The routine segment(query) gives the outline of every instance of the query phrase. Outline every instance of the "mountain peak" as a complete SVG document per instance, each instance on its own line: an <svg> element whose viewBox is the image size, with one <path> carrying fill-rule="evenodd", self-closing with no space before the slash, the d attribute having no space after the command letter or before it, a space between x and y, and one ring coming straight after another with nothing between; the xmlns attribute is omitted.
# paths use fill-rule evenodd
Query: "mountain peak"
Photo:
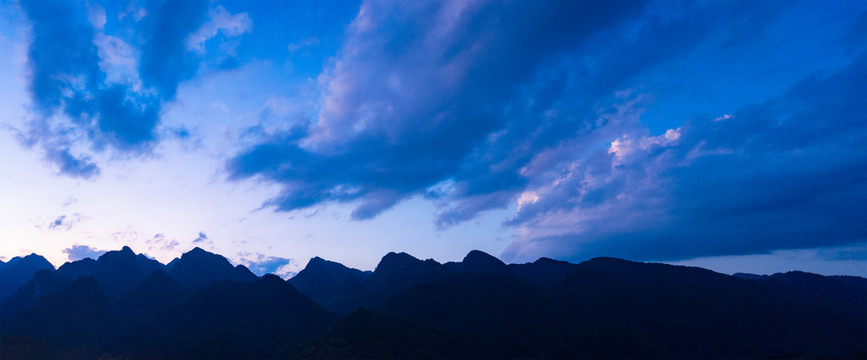
<svg viewBox="0 0 867 360"><path fill-rule="evenodd" d="M15 257L4 264L0 272L0 303L2 303L7 297L11 295L29 280L37 272L41 270L46 270L55 271L54 266L43 257L35 254L31 254L24 257Z"/></svg>
<svg viewBox="0 0 867 360"><path fill-rule="evenodd" d="M123 259L122 261L129 261L135 258L135 252L128 246L124 246L119 250L108 251L98 257L97 262L116 261Z"/></svg>
<svg viewBox="0 0 867 360"><path fill-rule="evenodd" d="M59 274L71 280L91 275L108 296L113 299L117 298L130 289L141 279L155 270L162 269L163 265L157 261L146 257L142 254L137 254L128 246L124 246L119 250L109 251L103 254L95 261L88 258L65 264L58 270Z"/></svg>
<svg viewBox="0 0 867 360"><path fill-rule="evenodd" d="M169 270L169 274L174 280L183 285L195 288L201 287L216 281L225 280L254 281L257 277L243 265L234 266L223 256L206 251L198 247L196 247L181 256L179 260L171 262L173 263Z"/></svg>
<svg viewBox="0 0 867 360"><path fill-rule="evenodd" d="M469 258L479 257L496 258L491 255L485 252L480 250L475 249L470 251L469 251L467 255L463 259L466 260Z"/></svg>
<svg viewBox="0 0 867 360"><path fill-rule="evenodd" d="M444 264L446 267L455 272L463 272L485 274L508 274L509 272L507 265L497 258L480 250L471 250L464 258L461 262L451 262Z"/></svg>
<svg viewBox="0 0 867 360"><path fill-rule="evenodd" d="M391 252L384 256L372 274L370 280L370 290L378 293L375 300L382 300L412 285L428 281L434 281L447 277L451 272L447 267L431 259L423 261L403 252L399 253Z"/></svg>
<svg viewBox="0 0 867 360"><path fill-rule="evenodd" d="M587 266L596 268L598 267L605 268L613 266L624 266L641 264L642 263L617 258L609 257L597 257L580 263L579 265L583 266Z"/></svg>
<svg viewBox="0 0 867 360"><path fill-rule="evenodd" d="M194 253L192 254L202 253L213 254L209 252L197 246L198 247L195 247L186 253Z"/></svg>

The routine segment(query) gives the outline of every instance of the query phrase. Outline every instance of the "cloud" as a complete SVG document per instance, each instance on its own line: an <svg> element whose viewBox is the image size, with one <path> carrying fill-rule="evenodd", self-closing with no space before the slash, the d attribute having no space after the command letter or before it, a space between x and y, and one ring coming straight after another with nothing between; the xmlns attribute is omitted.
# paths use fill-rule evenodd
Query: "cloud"
<svg viewBox="0 0 867 360"><path fill-rule="evenodd" d="M44 149L46 160L59 166L61 173L76 177L91 178L99 174L98 167L87 154L73 155L72 150L76 141L87 140L96 151L108 147L123 152L138 152L148 150L155 138L154 129L158 121L159 101L149 96L135 92L127 86L120 84L104 87L105 75L100 67L100 58L95 41L94 29L83 6L76 6L72 3L66 2L46 6L39 1L21 1L22 7L32 23L32 38L28 54L28 62L31 69L30 93L39 117L31 123L26 135L26 143L39 145Z"/></svg>
<svg viewBox="0 0 867 360"><path fill-rule="evenodd" d="M100 168L91 160L90 156L84 154L76 156L72 154L68 148L56 148L48 146L45 150L45 158L50 162L55 164L59 167L59 171L63 174L73 177L88 179L94 178L100 174Z"/></svg>
<svg viewBox="0 0 867 360"><path fill-rule="evenodd" d="M488 210L518 205L517 213L503 222L519 233L503 256L510 260L528 260L551 253L577 260L600 254L643 259L674 259L716 254L741 254L849 243L864 238L865 228L856 216L865 213L862 179L853 164L864 163L859 146L864 119L856 104L864 93L854 84L864 77L856 65L835 76L816 75L777 99L738 100L733 112L714 109L715 117L699 115L689 119L664 119L671 124L652 133L642 115L674 85L665 82L687 60L696 62L736 50L745 57L793 3L767 3L757 7L728 2L682 6L664 2L547 2L543 4L516 2L365 2L347 30L343 46L318 79L321 91L316 118L287 130L254 130L260 139L225 164L230 180L257 179L279 184L282 190L263 205L281 212L336 203L350 204L353 220L371 219L409 197L424 197L436 203L440 212L434 222L442 228L468 221ZM745 90L720 86L718 97ZM712 81L711 76L688 81ZM811 208L825 209L820 217Z"/></svg>
<svg viewBox="0 0 867 360"><path fill-rule="evenodd" d="M63 225L63 221L64 221L66 217L64 214L53 221L49 224L49 229L53 229Z"/></svg>
<svg viewBox="0 0 867 360"><path fill-rule="evenodd" d="M209 239L207 235L203 232L199 232L197 238L193 240L193 243L198 243L204 241L208 241Z"/></svg>
<svg viewBox="0 0 867 360"><path fill-rule="evenodd" d="M51 221L48 225L48 230L63 230L67 231L71 229L75 225L81 221L81 215L76 213L70 216L62 215Z"/></svg>
<svg viewBox="0 0 867 360"><path fill-rule="evenodd" d="M252 272L259 276L267 274L275 274L284 278L288 278L295 275L291 268L292 268L295 260L288 258L266 256L262 254L257 254L256 260L252 260L242 259L242 260Z"/></svg>
<svg viewBox="0 0 867 360"><path fill-rule="evenodd" d="M867 56L859 56L847 67L829 76L814 75L800 82L779 98L743 107L723 121L709 117L692 119L677 131L678 136L649 136L615 139L608 150L599 149L590 157L561 157L559 171L548 171L547 180L532 186L525 191L532 196L507 223L520 229L518 239L503 253L506 260L530 259L552 251L576 259L602 255L663 260L725 255L766 254L775 250L841 246L863 242L867 237L867 230L862 219L867 210L867 174L863 171L867 153L859 144L867 141L867 116L860 109L867 92L858 80L867 77Z"/></svg>
<svg viewBox="0 0 867 360"><path fill-rule="evenodd" d="M148 244L148 250L154 250L171 251L181 243L175 239L168 239L163 233L159 233L154 235L152 239L145 240L145 243Z"/></svg>
<svg viewBox="0 0 867 360"><path fill-rule="evenodd" d="M250 18L246 13L231 14L221 6L219 6L209 12L209 21L204 24L195 32L186 37L185 42L187 51L205 52L205 42L221 34L226 37L236 37L248 32L252 31L252 22Z"/></svg>
<svg viewBox="0 0 867 360"><path fill-rule="evenodd" d="M62 174L82 178L94 178L101 172L92 155L108 150L125 157L148 154L161 139L158 130L163 103L174 100L180 82L193 78L204 58L185 46L185 38L197 39L194 45L199 46L219 32L229 38L250 30L251 20L244 14L231 15L222 6L210 11L208 1L151 1L124 23L125 13L119 14L117 23L100 5L87 6L76 2L63 2L46 6L42 1L26 0L19 2L32 26L28 57L30 71L29 86L35 117L19 134L24 146L41 148L47 161L57 166ZM225 62L226 49L220 48L215 55L218 62ZM105 33L106 29L112 29L112 34ZM142 44L140 49L132 44Z"/></svg>
<svg viewBox="0 0 867 360"><path fill-rule="evenodd" d="M146 38L142 50L140 73L142 79L147 86L153 86L166 99L173 99L176 94L178 84L182 81L192 78L196 73L199 61L197 56L189 52L186 45L186 39L195 32L205 23L208 12L208 2L203 0L192 0L190 1L150 1L145 9L149 15L143 19L144 34Z"/></svg>
<svg viewBox="0 0 867 360"><path fill-rule="evenodd" d="M483 199L466 205L444 216L462 222L487 209L506 206L524 180L516 172L536 144L533 139L517 138L542 119L542 114L566 84L558 80L563 72L547 72L543 65L556 64L561 51L572 51L601 31L617 27L643 8L642 2L596 4L577 2L547 2L542 6L519 2L507 3L450 1L446 2L365 2L349 29L339 56L318 80L322 86L321 109L315 122L302 124L289 131L267 134L262 141L237 155L226 164L231 180L259 176L282 185L283 191L265 204L285 212L331 202L354 202L353 219L369 219L409 197L426 195L429 188L446 181L456 182L449 196L462 200ZM537 75L555 79L539 85L538 101L545 102L523 114L510 109L515 98ZM558 126L570 121L557 118ZM581 126L569 124L566 131ZM505 150L516 144L518 151ZM572 136L563 130L560 136Z"/></svg>
<svg viewBox="0 0 867 360"><path fill-rule="evenodd" d="M95 248L85 245L80 245L76 244L69 248L63 250L63 253L67 254L68 260L71 262L81 260L86 258L96 259L107 251L103 250L99 250Z"/></svg>

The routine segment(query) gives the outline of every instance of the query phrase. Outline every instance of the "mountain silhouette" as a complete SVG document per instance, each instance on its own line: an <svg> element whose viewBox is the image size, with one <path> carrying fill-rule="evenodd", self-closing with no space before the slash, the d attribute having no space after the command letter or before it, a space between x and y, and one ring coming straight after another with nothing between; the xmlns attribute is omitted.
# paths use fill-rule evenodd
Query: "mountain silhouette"
<svg viewBox="0 0 867 360"><path fill-rule="evenodd" d="M316 257L294 278L286 281L271 274L258 278L243 266L232 266L225 257L196 248L172 261L172 266L165 266L125 247L98 258L67 263L55 272L50 267L34 273L0 307L0 358L497 358L864 358L867 352L867 278L848 276L825 276L801 272L766 275L739 274L731 276L695 267L636 262L613 258L596 258L577 264L543 258L528 264L508 264L480 251L472 251L461 261L442 264L430 259L422 261L406 253L388 253L372 272L364 272ZM23 260L0 264L0 272Z"/></svg>
<svg viewBox="0 0 867 360"><path fill-rule="evenodd" d="M208 252L197 247L182 255L180 259L173 261L173 264L168 271L169 276L179 284L193 288L199 288L217 281L225 280L252 281L258 279L251 271L242 265L234 266L224 257L220 255Z"/></svg>
<svg viewBox="0 0 867 360"><path fill-rule="evenodd" d="M815 304L803 304L801 298L780 292L770 291L750 281L694 267L639 263L609 258L597 258L579 264L577 270L551 292L560 303L559 315L568 322L583 323L583 327L564 327L564 338L579 341L558 341L568 347L561 350L564 356L626 356L694 358L723 357L734 358L763 356L783 356L802 355L826 357L848 357L865 349L855 338L867 336L867 316L856 307L840 307L827 312ZM844 313L853 316L850 323L839 319ZM832 280L822 285L833 290L836 286ZM836 324L831 328L824 328L829 323ZM852 322L862 324L859 330Z"/></svg>
<svg viewBox="0 0 867 360"><path fill-rule="evenodd" d="M63 352L63 357L74 358L94 358L99 356L103 351L107 334L112 334L117 327L110 311L110 302L93 277L82 277L72 282L61 292L41 297L32 307L19 313L0 327L0 334L6 335L10 334L42 341L52 349ZM15 358L15 354L3 354L4 357Z"/></svg>
<svg viewBox="0 0 867 360"><path fill-rule="evenodd" d="M37 272L41 270L54 270L54 266L43 257L35 254L31 254L24 257L14 257L0 266L0 305L18 289L23 285Z"/></svg>
<svg viewBox="0 0 867 360"><path fill-rule="evenodd" d="M359 309L343 317L316 338L303 342L293 353L291 357L305 359L459 359L476 358L479 356L465 345L440 333L421 326L415 323L396 317L363 309Z"/></svg>
<svg viewBox="0 0 867 360"><path fill-rule="evenodd" d="M119 322L123 324L126 329L143 324L154 316L178 304L192 292L174 281L163 270L154 270L152 273L143 278L131 289L119 298L114 305L115 312L119 318Z"/></svg>
<svg viewBox="0 0 867 360"><path fill-rule="evenodd" d="M383 303L378 310L431 328L471 346L475 352L486 358L523 357L535 357L543 354L544 334L543 330L550 321L547 311L551 308L552 302L542 291L524 282L505 275L464 273L451 276L440 281L419 283Z"/></svg>
<svg viewBox="0 0 867 360"><path fill-rule="evenodd" d="M441 280L451 275L451 271L441 264L431 259L423 261L403 252L399 253L390 252L382 258L371 275L366 285L365 297L362 304L369 307L374 306L415 284Z"/></svg>
<svg viewBox="0 0 867 360"><path fill-rule="evenodd" d="M48 294L54 294L58 293L67 287L70 282L67 278L58 275L53 271L49 269L44 269L35 273L29 281L22 286L4 302L0 306L0 322L9 319L16 314L28 308L33 304L41 297Z"/></svg>
<svg viewBox="0 0 867 360"><path fill-rule="evenodd" d="M131 289L137 282L155 270L163 269L163 265L157 261L149 258L142 254L136 254L131 248L124 246L120 251L108 251L95 260L87 258L79 261L65 264L57 270L57 274L72 280L88 276L93 277L107 296L114 299Z"/></svg>
<svg viewBox="0 0 867 360"><path fill-rule="evenodd" d="M531 263L519 264L509 264L508 267L511 275L519 279L534 285L542 289L550 289L559 284L576 271L577 267L575 264L543 257Z"/></svg>
<svg viewBox="0 0 867 360"><path fill-rule="evenodd" d="M357 306L364 291L366 283L372 272L365 272L347 267L339 263L322 259L314 256L308 263L304 269L287 281L303 293L330 311L337 313L344 313L354 310Z"/></svg>
<svg viewBox="0 0 867 360"><path fill-rule="evenodd" d="M291 348L301 341L316 335L335 320L334 316L278 277L270 274L255 281L222 281L214 283L200 290L183 302L158 316L128 335L131 345L121 353L124 358L268 358L288 354Z"/></svg>
<svg viewBox="0 0 867 360"><path fill-rule="evenodd" d="M510 273L509 269L505 263L493 256L478 250L473 250L466 255L461 262L448 262L444 264L444 266L454 272L459 273L464 272L482 274L497 274L506 275Z"/></svg>

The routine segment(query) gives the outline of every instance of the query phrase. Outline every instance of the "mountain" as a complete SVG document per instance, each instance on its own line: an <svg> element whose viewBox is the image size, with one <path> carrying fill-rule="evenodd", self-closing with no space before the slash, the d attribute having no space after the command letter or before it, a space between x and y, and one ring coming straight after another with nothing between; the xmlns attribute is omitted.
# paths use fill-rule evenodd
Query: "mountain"
<svg viewBox="0 0 867 360"><path fill-rule="evenodd" d="M271 274L258 279L243 267L234 267L223 257L197 248L176 259L170 269L126 247L98 258L68 263L56 271L46 269L36 272L0 307L0 358L637 358L864 358L867 354L867 279L849 276L827 276L798 272L769 275L726 275L700 268L636 262L613 258L596 258L577 264L543 258L531 263L506 265L494 257L479 251L470 252L462 261L443 264L402 253L387 253L371 274L316 257L295 278L285 281ZM4 271L19 261L1 264Z"/></svg>
<svg viewBox="0 0 867 360"><path fill-rule="evenodd" d="M466 344L483 358L516 358L545 356L546 327L550 320L549 311L553 304L552 300L538 289L527 283L506 275L462 273L453 275L439 281L419 283L383 303L377 310L429 327Z"/></svg>
<svg viewBox="0 0 867 360"><path fill-rule="evenodd" d="M30 308L21 312L8 321L4 322L0 328L0 336L14 335L20 338L27 338L43 342L57 353L66 358L94 358L102 354L107 337L117 328L110 310L110 302L93 277L84 277L74 281L59 293L43 296ZM15 358L14 354L9 354L8 358Z"/></svg>
<svg viewBox="0 0 867 360"><path fill-rule="evenodd" d="M415 323L386 314L359 309L343 317L314 339L304 342L293 351L292 358L307 359L459 359L478 358L478 354L474 353L469 347L436 331L421 326Z"/></svg>
<svg viewBox="0 0 867 360"><path fill-rule="evenodd" d="M421 283L441 280L452 274L450 270L441 264L431 259L423 261L403 252L399 253L390 252L383 257L371 275L366 285L365 297L363 305L368 306L374 306L406 289L411 286Z"/></svg>
<svg viewBox="0 0 867 360"><path fill-rule="evenodd" d="M318 334L334 321L334 316L275 275L266 275L255 281L222 281L214 283L198 291L180 304L165 312L125 336L127 347L117 352L121 358L268 358L287 355L293 346Z"/></svg>
<svg viewBox="0 0 867 360"><path fill-rule="evenodd" d="M346 313L357 308L358 299L364 291L365 282L370 278L371 272L365 272L347 267L339 263L322 259L314 256L308 263L305 268L292 278L287 281L301 292L309 297L330 311L337 313Z"/></svg>
<svg viewBox="0 0 867 360"><path fill-rule="evenodd" d="M97 266L97 260L90 258L85 258L83 259L66 263L60 266L57 270L57 274L66 278L74 280L83 277L90 276L94 273Z"/></svg>
<svg viewBox="0 0 867 360"><path fill-rule="evenodd" d="M119 319L118 321L123 324L126 329L141 325L153 317L165 311L182 302L192 292L174 281L163 270L156 270L140 280L137 284L114 303L113 308Z"/></svg>
<svg viewBox="0 0 867 360"><path fill-rule="evenodd" d="M129 290L139 281L153 271L162 269L163 265L157 261L149 258L142 254L136 254L131 248L124 246L121 250L106 252L95 261L87 258L79 261L64 264L57 270L57 274L72 280L88 276L94 278L109 298L116 299Z"/></svg>
<svg viewBox="0 0 867 360"><path fill-rule="evenodd" d="M224 280L253 281L258 278L248 269L241 265L233 267L229 261L224 257L220 255L208 252L197 247L182 255L180 259L176 261L168 272L169 276L178 283L185 286L193 288L200 288L214 282Z"/></svg>
<svg viewBox="0 0 867 360"><path fill-rule="evenodd" d="M493 256L478 250L473 250L466 255L461 262L448 262L443 265L452 271L458 273L464 272L482 274L495 274L506 275L510 273L509 269L505 263Z"/></svg>
<svg viewBox="0 0 867 360"><path fill-rule="evenodd" d="M577 269L577 265L567 262L543 257L531 263L519 264L509 264L508 268L512 276L546 290L550 289L559 284L563 281Z"/></svg>
<svg viewBox="0 0 867 360"><path fill-rule="evenodd" d="M638 357L689 358L725 357L732 358L767 356L846 357L865 351L863 339L867 337L867 320L861 305L829 308L826 301L805 303L801 297L763 287L751 281L694 267L639 263L609 258L597 258L579 264L577 270L551 292L558 303L558 314L562 320L558 326L561 337L556 343L562 346L558 351L563 357ZM833 279L824 279L822 287L836 289ZM578 328L568 324L584 324Z"/></svg>
<svg viewBox="0 0 867 360"><path fill-rule="evenodd" d="M170 271L174 266L180 259L180 258L175 257L177 258L175 258L167 264L165 265L165 269L166 271Z"/></svg>
<svg viewBox="0 0 867 360"><path fill-rule="evenodd" d="M54 266L43 257L35 254L31 254L24 257L14 257L0 267L0 305L11 295L15 292L23 285L37 272L41 270L54 270Z"/></svg>
<svg viewBox="0 0 867 360"><path fill-rule="evenodd" d="M7 320L16 314L28 308L32 305L41 297L45 295L58 293L67 287L70 282L68 279L57 274L49 269L44 269L35 273L29 281L22 286L4 302L0 303L0 322Z"/></svg>
<svg viewBox="0 0 867 360"><path fill-rule="evenodd" d="M852 308L861 309L863 313L867 313L867 306L859 306L867 303L867 279L854 276L825 276L798 271L792 271L785 273L781 273L746 278L765 288L769 291L786 294L791 297L798 298L805 302L814 303L824 303L833 308ZM736 274L742 278L744 274Z"/></svg>
<svg viewBox="0 0 867 360"><path fill-rule="evenodd" d="M347 268L340 264L314 258L308 265L310 271L306 268L297 275L300 279L290 279L289 283L298 284L301 292L309 292L312 298L319 300L321 305L338 314L344 314L359 308L372 308L409 287L420 283L440 280L452 275L452 271L432 259L420 260L408 254L390 252L383 257L373 272L369 273Z"/></svg>

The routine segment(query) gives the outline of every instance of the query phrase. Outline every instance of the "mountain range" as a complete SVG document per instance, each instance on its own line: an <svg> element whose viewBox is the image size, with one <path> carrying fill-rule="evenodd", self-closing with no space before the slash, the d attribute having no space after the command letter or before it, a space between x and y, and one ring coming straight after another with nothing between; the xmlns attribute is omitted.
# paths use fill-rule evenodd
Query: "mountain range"
<svg viewBox="0 0 867 360"><path fill-rule="evenodd" d="M743 274L725 275L700 268L636 262L611 258L596 258L577 264L545 258L527 264L507 264L481 251L471 251L462 261L443 263L418 259L406 253L388 253L373 271L361 271L316 256L293 278L285 280L271 274L258 277L243 266L233 266L225 257L196 248L165 265L127 247L98 257L67 263L57 269L36 253L0 264L0 358L420 358L867 358L867 279L850 276L824 276L801 272L766 275Z"/></svg>

